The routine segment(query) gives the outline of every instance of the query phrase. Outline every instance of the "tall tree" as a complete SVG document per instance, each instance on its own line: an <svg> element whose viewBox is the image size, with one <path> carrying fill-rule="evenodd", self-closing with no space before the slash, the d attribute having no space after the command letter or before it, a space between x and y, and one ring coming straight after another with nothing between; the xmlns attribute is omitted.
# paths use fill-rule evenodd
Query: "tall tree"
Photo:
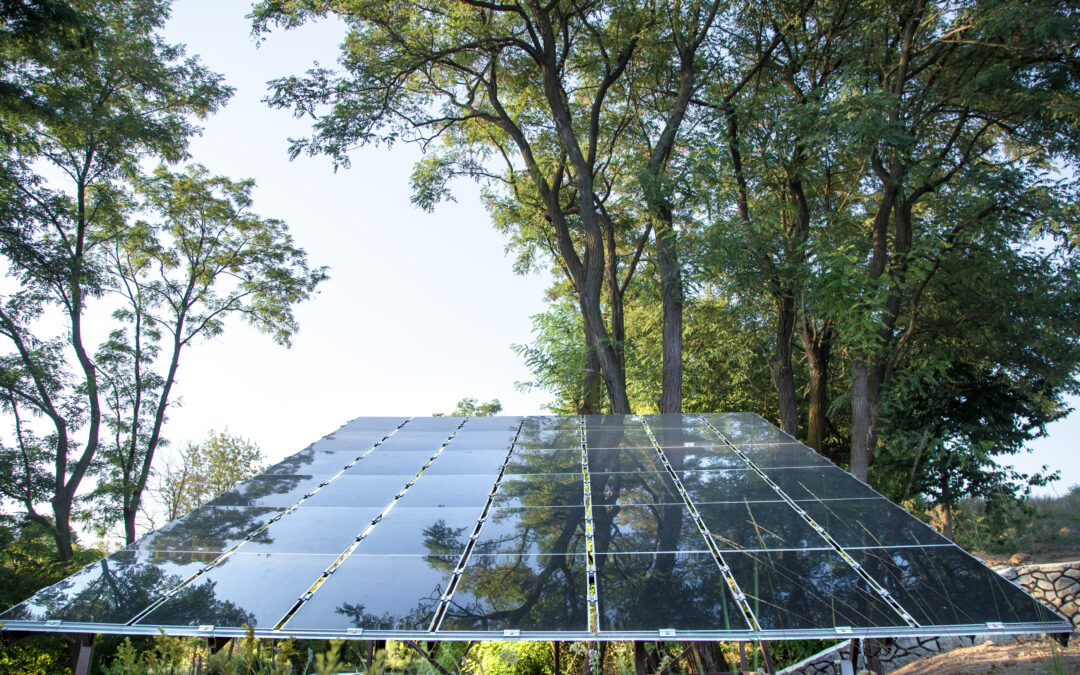
<svg viewBox="0 0 1080 675"><path fill-rule="evenodd" d="M196 444L190 444L180 452L179 466L168 466L159 473L159 484L156 491L170 521L195 509L262 471L264 458L260 449L253 442L225 431L221 432L211 431L205 440Z"/></svg>
<svg viewBox="0 0 1080 675"><path fill-rule="evenodd" d="M612 92L639 51L641 39L657 22L656 8L621 2L599 2L576 5L527 1L517 3L435 0L416 3L348 0L313 4L262 2L255 9L257 31L273 25L294 26L318 14L335 13L351 27L342 60L346 75L315 68L302 78L292 77L274 81L270 103L315 118L313 137L293 144L293 152L325 153L346 164L349 149L368 142L407 140L427 144L440 137L446 139L446 152L428 159L421 178L429 201L447 196L446 181L456 175L489 176L491 157L506 161L504 178L536 195L552 233L558 263L571 282L582 317L585 334L615 412L629 412L624 368L603 315L603 289L613 252L605 237L600 175L606 167L603 160L628 113Z"/></svg>
<svg viewBox="0 0 1080 675"><path fill-rule="evenodd" d="M1075 108L1080 97L1075 36L1080 25L1077 15L1055 2L1017 3L998 1L959 7L951 12L928 0L913 0L903 3L874 5L886 19L869 24L852 44L858 58L845 70L853 94L840 107L854 118L842 123L852 130L851 141L864 155L866 187L873 187L862 202L868 225L849 272L850 288L861 289L845 302L859 309L845 336L851 371L851 471L865 481L880 431L882 395L919 326L925 293L937 273L956 253L956 243L970 232L1002 225L1001 215L1035 226L1041 215L1014 208L1016 174L1046 185L1043 168L1076 152L1073 121L1061 113ZM970 208L961 213L928 206L946 194Z"/></svg>
<svg viewBox="0 0 1080 675"><path fill-rule="evenodd" d="M5 176L2 251L22 289L7 296L0 308L0 334L13 352L4 358L3 403L16 422L16 446L3 449L3 464L20 472L4 472L3 493L23 506L31 518L53 531L60 560L72 559L71 519L76 495L98 452L102 421L101 389L91 347L86 344L83 324L88 301L102 294L103 274L94 257L102 241L96 234L119 215L121 199L115 183L150 156L173 162L185 156L188 137L196 130L192 119L213 112L231 94L219 77L156 35L167 17L167 3L158 0L108 1L71 3L76 10L94 17L92 27L73 48L55 49L46 58L16 50L8 59L17 65L9 70L18 86L33 92L37 105L4 112L4 125L15 139L7 151L22 164L62 178L50 184L28 169ZM50 312L59 312L67 326L62 336L41 338L33 332L37 319ZM44 416L50 429L42 436L24 424L29 413ZM51 518L37 511L42 501L51 503ZM72 369L67 369L67 353L72 355Z"/></svg>
<svg viewBox="0 0 1080 675"><path fill-rule="evenodd" d="M294 305L309 298L326 274L324 267L310 271L304 251L295 246L284 222L259 217L251 211L253 182L211 176L202 166L194 166L179 174L163 168L135 182L145 220L130 225L125 219L119 231L106 233L106 288L119 294L123 307L113 314L122 326L114 330L96 357L107 394L108 424L113 436L104 453L109 465L95 492L107 503L119 507L128 544L136 540L135 522L163 429L184 350L198 341L220 335L228 318L237 315L286 346L298 327L293 314ZM164 367L157 371L154 360L164 356Z"/></svg>

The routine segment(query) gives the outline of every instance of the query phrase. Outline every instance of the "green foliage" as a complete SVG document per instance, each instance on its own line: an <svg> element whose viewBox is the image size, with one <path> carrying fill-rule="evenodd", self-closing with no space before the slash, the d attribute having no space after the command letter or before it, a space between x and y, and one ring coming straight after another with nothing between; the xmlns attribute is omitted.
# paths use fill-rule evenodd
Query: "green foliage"
<svg viewBox="0 0 1080 675"><path fill-rule="evenodd" d="M486 675L553 675L554 657L551 643L539 641L531 642L485 642L478 645L471 650L466 660L468 669L473 672L482 672Z"/></svg>
<svg viewBox="0 0 1080 675"><path fill-rule="evenodd" d="M175 467L170 466L160 473L157 492L167 511L167 520L172 520L194 509L262 471L264 458L260 449L253 442L231 434L226 430L222 432L211 431L205 440L197 444L190 444L180 454L180 465Z"/></svg>
<svg viewBox="0 0 1080 675"><path fill-rule="evenodd" d="M497 398L485 403L481 403L475 398L467 397L459 400L454 410L449 416L470 417L478 417L498 415L502 410L502 406ZM436 413L432 416L443 416L443 413Z"/></svg>

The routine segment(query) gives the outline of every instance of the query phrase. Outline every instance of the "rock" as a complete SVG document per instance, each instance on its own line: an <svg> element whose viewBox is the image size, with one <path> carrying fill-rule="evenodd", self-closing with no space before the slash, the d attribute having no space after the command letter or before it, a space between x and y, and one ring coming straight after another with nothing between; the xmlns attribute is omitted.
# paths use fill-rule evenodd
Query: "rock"
<svg viewBox="0 0 1080 675"><path fill-rule="evenodd" d="M1031 556L1026 553L1017 553L1012 555L1008 561L1010 565L1015 566L1020 565L1030 560Z"/></svg>
<svg viewBox="0 0 1080 675"><path fill-rule="evenodd" d="M1049 580L1044 578L1036 579L1036 586L1041 590L1045 592L1053 591L1055 589L1054 585Z"/></svg>
<svg viewBox="0 0 1080 675"><path fill-rule="evenodd" d="M1080 581L1080 567L1071 567L1063 572L1064 575L1076 580Z"/></svg>
<svg viewBox="0 0 1080 675"><path fill-rule="evenodd" d="M1058 577L1054 583L1054 587L1060 594L1067 591L1073 593L1080 592L1080 583L1063 575Z"/></svg>

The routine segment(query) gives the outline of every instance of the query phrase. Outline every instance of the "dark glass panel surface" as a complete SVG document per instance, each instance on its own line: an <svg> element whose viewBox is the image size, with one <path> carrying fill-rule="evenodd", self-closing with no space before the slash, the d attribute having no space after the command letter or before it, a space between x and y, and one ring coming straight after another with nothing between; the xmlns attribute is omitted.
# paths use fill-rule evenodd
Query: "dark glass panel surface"
<svg viewBox="0 0 1080 675"><path fill-rule="evenodd" d="M474 417L469 419L463 430L474 431L504 431L509 433L509 436L513 436L525 418L514 416L491 416L489 417Z"/></svg>
<svg viewBox="0 0 1080 675"><path fill-rule="evenodd" d="M653 444L646 430L639 425L635 428L607 427L586 427L586 445L589 450L609 448L652 448Z"/></svg>
<svg viewBox="0 0 1080 675"><path fill-rule="evenodd" d="M654 429L653 433L659 445L663 447L669 446L674 447L691 447L701 445L722 445L723 441L716 433L707 428L667 429Z"/></svg>
<svg viewBox="0 0 1080 675"><path fill-rule="evenodd" d="M379 445L379 450L390 451L396 451L403 450L424 452L430 456L439 450L448 439L452 430L444 432L440 431L406 431L407 426Z"/></svg>
<svg viewBox="0 0 1080 675"><path fill-rule="evenodd" d="M748 424L755 423L759 424L763 423L768 424L762 417L754 413L704 413L699 416L715 426L721 426L735 424Z"/></svg>
<svg viewBox="0 0 1080 675"><path fill-rule="evenodd" d="M712 502L773 501L781 499L769 485L751 470L727 470L723 471L683 471L678 473L684 488L694 504Z"/></svg>
<svg viewBox="0 0 1080 675"><path fill-rule="evenodd" d="M599 628L604 631L656 630L670 628L678 630L749 630L732 598L715 558L710 554L678 553L666 552L646 554L605 554L597 556L598 607L601 615Z"/></svg>
<svg viewBox="0 0 1080 675"><path fill-rule="evenodd" d="M696 504L697 508L702 519L720 550L799 548L819 548L828 547L827 542L800 516L785 502L731 502L711 504Z"/></svg>
<svg viewBox="0 0 1080 675"><path fill-rule="evenodd" d="M249 554L236 553L209 570L137 623L141 625L174 625L178 626L217 625L235 627L245 624L260 628L272 628L335 560L335 555Z"/></svg>
<svg viewBox="0 0 1080 675"><path fill-rule="evenodd" d="M905 546L910 545L942 545L951 543L924 523L903 509L882 498L820 501L802 501L798 504L843 547Z"/></svg>
<svg viewBox="0 0 1080 675"><path fill-rule="evenodd" d="M465 451L461 450L454 452L443 451L425 472L425 474L440 475L457 475L482 474L491 476L492 482L500 470L507 457L507 449L493 451Z"/></svg>
<svg viewBox="0 0 1080 675"><path fill-rule="evenodd" d="M444 435L448 435L453 432L466 420L461 417L442 416L438 417L413 417L409 421L398 433L405 432L413 433L418 432L444 432Z"/></svg>
<svg viewBox="0 0 1080 675"><path fill-rule="evenodd" d="M324 476L301 475L259 475L222 494L206 505L213 506L289 507L313 490L326 480Z"/></svg>
<svg viewBox="0 0 1080 675"><path fill-rule="evenodd" d="M398 506L407 507L482 507L486 503L495 483L495 475L430 475L425 471L399 501Z"/></svg>
<svg viewBox="0 0 1080 675"><path fill-rule="evenodd" d="M412 508L398 505L394 507L372 530L356 549L357 554L459 556L464 550L482 512L482 507Z"/></svg>
<svg viewBox="0 0 1080 675"><path fill-rule="evenodd" d="M385 507L406 484L416 476L413 475L340 475L303 502L302 508L313 507Z"/></svg>
<svg viewBox="0 0 1080 675"><path fill-rule="evenodd" d="M592 503L602 505L623 504L683 504L684 500L679 493L674 481L666 471L662 472L608 473L590 473L591 485Z"/></svg>
<svg viewBox="0 0 1080 675"><path fill-rule="evenodd" d="M586 568L584 556L554 556L532 555L520 556L472 555L452 598L440 627L441 631L473 630L498 631L513 629L524 631L588 631L586 591Z"/></svg>
<svg viewBox="0 0 1080 675"><path fill-rule="evenodd" d="M690 447L682 446L676 447L666 446L661 448L668 461L676 471L691 470L747 469L747 464L739 455L726 446L694 446Z"/></svg>
<svg viewBox="0 0 1080 675"><path fill-rule="evenodd" d="M872 591L850 566L831 550L787 551L723 553L723 556L763 630L780 630L820 629L839 626L858 627L907 627L906 622Z"/></svg>
<svg viewBox="0 0 1080 675"><path fill-rule="evenodd" d="M790 497L795 500L819 500L856 498L881 499L871 488L840 468L833 466L816 468L786 468L764 469L765 473Z"/></svg>
<svg viewBox="0 0 1080 675"><path fill-rule="evenodd" d="M14 620L37 621L58 620L76 622L111 623L123 624L191 577L217 557L217 553L172 553L124 550L86 566L76 574L37 592L34 596L0 615L0 620Z"/></svg>
<svg viewBox="0 0 1080 675"><path fill-rule="evenodd" d="M747 445L739 448L750 461L762 469L777 467L833 466L829 461L801 444L795 443L787 443L772 445Z"/></svg>
<svg viewBox="0 0 1080 675"><path fill-rule="evenodd" d="M597 553L640 553L683 551L709 551L708 546L688 508L681 504L671 504L640 506L604 506L593 504L594 542Z"/></svg>
<svg viewBox="0 0 1080 675"><path fill-rule="evenodd" d="M382 510L382 505L364 508L320 507L313 508L303 507L292 510L257 535L240 550L246 553L286 553L339 554L343 552Z"/></svg>
<svg viewBox="0 0 1080 675"><path fill-rule="evenodd" d="M473 550L473 554L576 554L585 552L585 526L583 506L556 508L495 507L490 510Z"/></svg>
<svg viewBox="0 0 1080 675"><path fill-rule="evenodd" d="M313 445L300 452L288 457L264 471L262 475L302 475L307 474L327 477L336 473L371 448L370 444L362 449L347 450L339 451L330 450L331 444L322 443Z"/></svg>
<svg viewBox="0 0 1080 675"><path fill-rule="evenodd" d="M589 450L588 457L590 472L656 472L665 470L660 457L653 447L646 448L606 449Z"/></svg>
<svg viewBox="0 0 1080 675"><path fill-rule="evenodd" d="M505 454L513 441L515 434L511 431L501 431L471 430L467 424L454 438L452 442L447 446L447 450L462 451L466 450L499 451Z"/></svg>
<svg viewBox="0 0 1080 675"><path fill-rule="evenodd" d="M630 414L610 414L606 415L585 415L586 427L612 427L635 428L641 429L642 425L640 420L637 416Z"/></svg>
<svg viewBox="0 0 1080 675"><path fill-rule="evenodd" d="M389 433L402 424L409 418L403 417L360 417L349 422L342 427L341 431L351 432L368 431L381 431L384 435Z"/></svg>
<svg viewBox="0 0 1080 675"><path fill-rule="evenodd" d="M769 444L789 442L795 442L794 438L772 425L761 419L744 421L729 421L716 425L717 430L731 443L738 446L746 444Z"/></svg>
<svg viewBox="0 0 1080 675"><path fill-rule="evenodd" d="M281 512L281 508L261 507L221 507L203 506L155 531L148 534L129 546L128 550L143 550L189 552L199 551L222 552L230 549L251 533L257 530Z"/></svg>
<svg viewBox="0 0 1080 675"><path fill-rule="evenodd" d="M372 556L355 554L349 556L289 620L284 628L295 630L313 629L340 630L359 628L374 630L427 630L458 562L458 557L400 556Z"/></svg>
<svg viewBox="0 0 1080 675"><path fill-rule="evenodd" d="M654 414L652 415L642 415L641 419L647 423L650 428L654 430L661 429L707 429L708 427L698 414Z"/></svg>
<svg viewBox="0 0 1080 675"><path fill-rule="evenodd" d="M581 454L579 448L567 449L533 450L520 448L516 445L505 470L507 474L565 473L581 474Z"/></svg>
<svg viewBox="0 0 1080 675"><path fill-rule="evenodd" d="M416 475L431 458L433 452L405 450L384 450L380 448L367 455L346 471L344 475Z"/></svg>
<svg viewBox="0 0 1080 675"><path fill-rule="evenodd" d="M951 545L942 547L877 549L856 550L848 552L877 581L922 625L984 624L988 622L1013 623L1063 621L1029 595L956 547Z"/></svg>
<svg viewBox="0 0 1080 675"><path fill-rule="evenodd" d="M583 480L581 474L504 474L495 501L498 506L505 507L578 506L583 505Z"/></svg>

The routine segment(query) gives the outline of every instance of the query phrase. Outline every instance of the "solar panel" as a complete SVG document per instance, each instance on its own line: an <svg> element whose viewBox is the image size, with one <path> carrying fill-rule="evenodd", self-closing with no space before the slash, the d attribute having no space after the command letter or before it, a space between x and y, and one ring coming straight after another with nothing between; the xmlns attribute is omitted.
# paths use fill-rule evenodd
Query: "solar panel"
<svg viewBox="0 0 1080 675"><path fill-rule="evenodd" d="M359 418L216 499L1 614L4 630L128 634L242 635L247 624L260 636L450 639L780 639L1070 631L1068 622L864 484L756 415L737 414L554 417L422 418Z"/></svg>

